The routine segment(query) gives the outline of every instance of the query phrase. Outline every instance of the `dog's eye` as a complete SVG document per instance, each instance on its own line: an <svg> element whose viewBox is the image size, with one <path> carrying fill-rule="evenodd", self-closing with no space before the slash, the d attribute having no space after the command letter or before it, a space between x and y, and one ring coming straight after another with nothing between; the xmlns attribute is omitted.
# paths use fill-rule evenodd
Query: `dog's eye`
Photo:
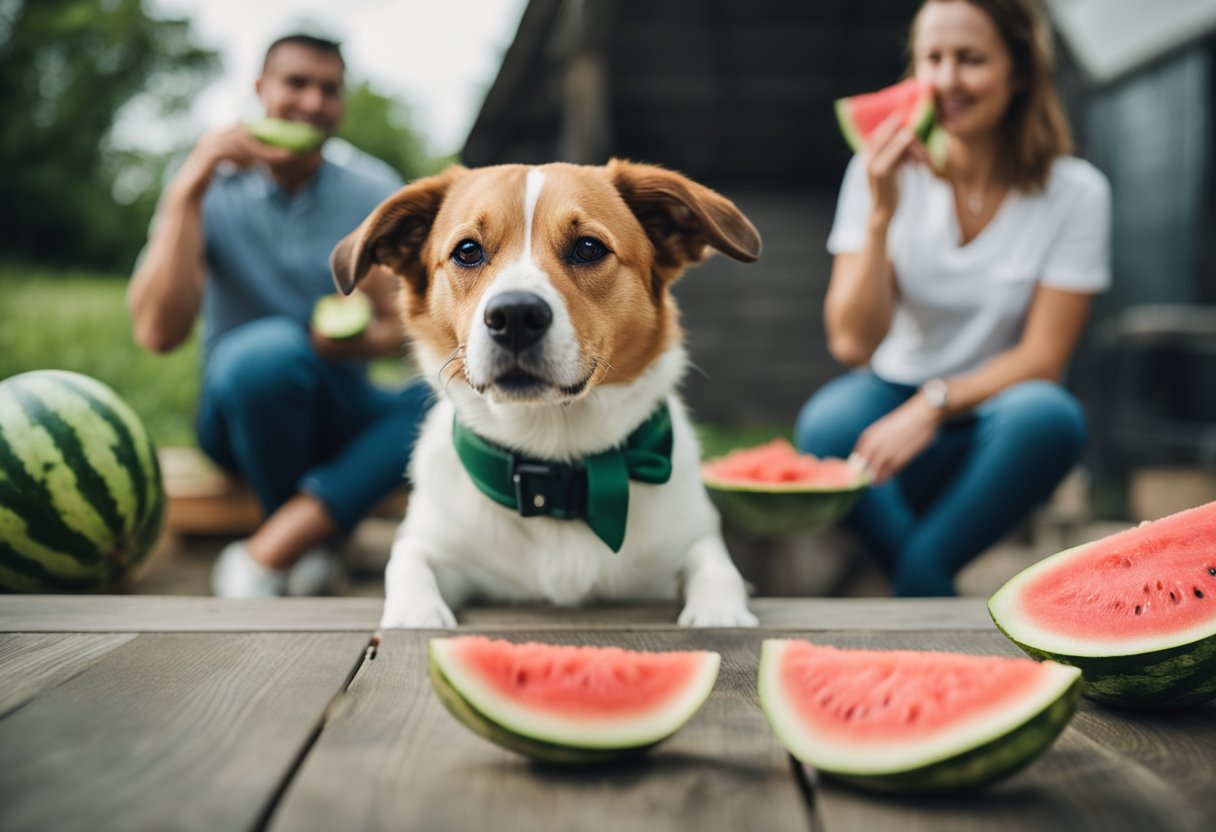
<svg viewBox="0 0 1216 832"><path fill-rule="evenodd" d="M471 239L466 239L457 244L451 256L452 260L461 266L471 268L485 263L485 254L480 244Z"/></svg>
<svg viewBox="0 0 1216 832"><path fill-rule="evenodd" d="M605 244L594 238L585 236L576 240L569 254L569 261L574 264L588 264L600 260L608 254L609 250Z"/></svg>

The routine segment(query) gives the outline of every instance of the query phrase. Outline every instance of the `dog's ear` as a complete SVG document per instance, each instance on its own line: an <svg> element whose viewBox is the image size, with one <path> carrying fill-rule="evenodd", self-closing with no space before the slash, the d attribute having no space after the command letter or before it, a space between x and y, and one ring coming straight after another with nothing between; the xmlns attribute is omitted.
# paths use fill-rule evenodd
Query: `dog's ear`
<svg viewBox="0 0 1216 832"><path fill-rule="evenodd" d="M606 166L610 180L638 219L655 247L658 265L667 268L679 268L701 261L706 255L705 247L709 246L739 261L754 262L761 254L761 238L754 226L733 203L712 190L679 174L660 167L612 159Z"/></svg>
<svg viewBox="0 0 1216 832"><path fill-rule="evenodd" d="M427 276L423 254L430 230L451 183L465 168L452 166L438 175L416 180L385 200L366 218L362 224L337 244L331 253L330 264L335 283L344 294L349 294L375 264L382 265L400 276L419 294L425 294Z"/></svg>

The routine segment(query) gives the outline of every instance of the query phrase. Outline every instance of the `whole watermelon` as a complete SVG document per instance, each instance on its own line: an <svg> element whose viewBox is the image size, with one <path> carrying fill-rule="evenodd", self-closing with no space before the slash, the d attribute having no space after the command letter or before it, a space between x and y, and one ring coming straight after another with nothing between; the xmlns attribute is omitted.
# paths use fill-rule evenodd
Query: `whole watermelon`
<svg viewBox="0 0 1216 832"><path fill-rule="evenodd" d="M103 592L116 588L151 551L162 530L165 512L165 493L155 448L139 418L113 390L94 379L68 371L42 370L17 375L0 382L0 591L37 592Z"/></svg>

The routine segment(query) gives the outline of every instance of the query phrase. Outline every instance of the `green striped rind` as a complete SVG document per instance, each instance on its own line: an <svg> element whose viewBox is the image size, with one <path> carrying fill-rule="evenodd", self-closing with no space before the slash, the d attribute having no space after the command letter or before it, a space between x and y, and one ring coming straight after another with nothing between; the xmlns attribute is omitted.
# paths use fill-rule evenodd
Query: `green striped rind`
<svg viewBox="0 0 1216 832"><path fill-rule="evenodd" d="M114 587L148 554L159 536L165 513L165 497L155 449L136 415L110 389L88 377L61 371L39 371L15 376L0 384L0 590L35 592L105 591Z"/></svg>
<svg viewBox="0 0 1216 832"><path fill-rule="evenodd" d="M1084 694L1094 700L1119 706L1146 709L1169 709L1199 704L1216 698L1216 635L1188 644L1155 651L1123 656L1079 656L1049 652L1023 642L1013 636L1002 622L993 616L996 624L1003 634L1029 655L1039 660L1051 660L1079 668L1084 678Z"/></svg>
<svg viewBox="0 0 1216 832"><path fill-rule="evenodd" d="M429 673L432 684L445 708L460 722L476 734L508 750L541 762L564 765L590 765L614 762L642 755L655 746L657 742L638 746L616 749L589 748L561 745L532 738L513 731L489 719L470 704L452 685L440 668L432 649L429 660Z"/></svg>
<svg viewBox="0 0 1216 832"><path fill-rule="evenodd" d="M1052 701L1037 715L998 739L941 762L899 773L865 776L824 771L829 776L866 790L890 793L946 793L980 788L1000 780L1022 769L1048 748L1071 720L1081 696L1082 682L1079 677L1059 698Z"/></svg>
<svg viewBox="0 0 1216 832"><path fill-rule="evenodd" d="M863 476L852 487L836 489L810 488L806 487L796 488L781 483L767 488L761 483L746 484L717 480L707 476L704 479L709 496L722 515L736 526L752 534L777 536L822 530L836 522L851 509L869 485L869 479Z"/></svg>

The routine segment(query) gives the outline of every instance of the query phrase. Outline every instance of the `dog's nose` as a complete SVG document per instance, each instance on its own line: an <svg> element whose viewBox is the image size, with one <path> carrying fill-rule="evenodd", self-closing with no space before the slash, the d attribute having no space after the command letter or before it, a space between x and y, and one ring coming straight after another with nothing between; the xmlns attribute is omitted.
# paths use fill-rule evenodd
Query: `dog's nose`
<svg viewBox="0 0 1216 832"><path fill-rule="evenodd" d="M524 291L505 291L488 300L484 315L484 321L493 340L500 345L518 353L536 343L548 329L552 321L552 311L548 304L536 293Z"/></svg>

